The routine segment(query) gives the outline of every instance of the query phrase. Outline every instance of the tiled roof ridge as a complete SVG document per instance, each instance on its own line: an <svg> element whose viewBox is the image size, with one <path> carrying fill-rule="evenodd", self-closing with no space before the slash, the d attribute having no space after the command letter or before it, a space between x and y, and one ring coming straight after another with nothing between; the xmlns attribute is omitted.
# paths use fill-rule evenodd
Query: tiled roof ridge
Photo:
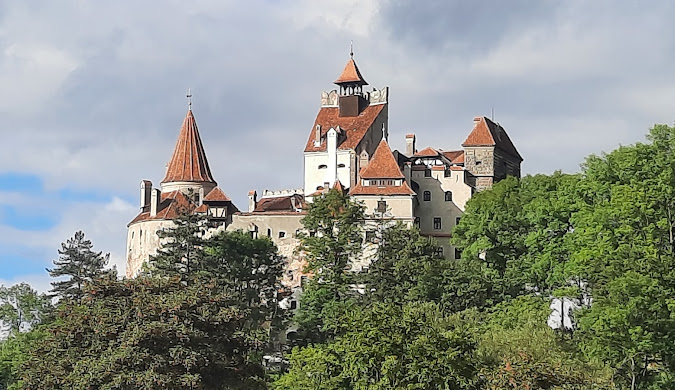
<svg viewBox="0 0 675 390"><path fill-rule="evenodd" d="M161 183L174 182L207 182L216 183L212 176L204 148L200 138L195 118L191 109L189 109L183 122L171 159L168 164L165 177Z"/></svg>

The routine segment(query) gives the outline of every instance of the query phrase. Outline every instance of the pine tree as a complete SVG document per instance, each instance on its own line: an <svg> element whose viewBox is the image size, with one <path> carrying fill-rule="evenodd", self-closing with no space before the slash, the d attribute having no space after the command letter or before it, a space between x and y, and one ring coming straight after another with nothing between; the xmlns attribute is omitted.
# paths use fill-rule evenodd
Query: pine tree
<svg viewBox="0 0 675 390"><path fill-rule="evenodd" d="M57 296L63 299L70 299L79 300L85 295L84 290L85 284L95 282L105 275L117 272L114 270L104 270L109 260L109 253L104 255L102 252L94 252L92 242L86 239L82 231L77 231L73 237L62 243L59 252L59 259L55 260L53 269L47 269L50 276L55 278L65 276L69 279L56 281L51 283L53 287L50 291L53 296Z"/></svg>
<svg viewBox="0 0 675 390"><path fill-rule="evenodd" d="M203 237L206 233L207 229L205 216L183 210L177 218L173 220L174 226L160 230L158 234L161 240L161 248L156 255L150 258L150 272L153 276L168 277L179 276L181 281L186 284L190 281L206 272L207 261L204 249L205 241Z"/></svg>

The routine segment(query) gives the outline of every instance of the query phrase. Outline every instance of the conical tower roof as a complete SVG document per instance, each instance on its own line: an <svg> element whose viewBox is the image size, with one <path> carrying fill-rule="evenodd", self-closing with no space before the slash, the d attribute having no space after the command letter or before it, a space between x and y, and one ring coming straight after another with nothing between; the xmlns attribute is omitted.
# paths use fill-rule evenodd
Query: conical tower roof
<svg viewBox="0 0 675 390"><path fill-rule="evenodd" d="M183 122L177 142L171 159L167 166L166 176L161 183L178 182L210 182L215 184L199 134L195 118L191 109L189 109Z"/></svg>

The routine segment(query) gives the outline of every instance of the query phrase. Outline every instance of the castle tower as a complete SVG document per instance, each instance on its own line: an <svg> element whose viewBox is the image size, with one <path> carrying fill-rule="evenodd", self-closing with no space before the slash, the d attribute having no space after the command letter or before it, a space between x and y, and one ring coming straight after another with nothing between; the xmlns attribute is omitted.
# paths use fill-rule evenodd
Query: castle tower
<svg viewBox="0 0 675 390"><path fill-rule="evenodd" d="M369 157L373 155L388 126L388 88L376 89L367 92L362 88L368 85L353 57L353 52L339 76L334 82L339 89L322 93L321 106L311 130L304 152L304 194L309 197L316 192L332 186L337 179L346 188L350 188L358 183L359 171L367 164Z"/></svg>
<svg viewBox="0 0 675 390"><path fill-rule="evenodd" d="M474 117L474 127L462 145L464 152L464 165L467 171L473 175L475 181L474 186L477 190L489 189L495 183L509 176L520 177L521 171L520 166L523 159L502 126L483 116Z"/></svg>
<svg viewBox="0 0 675 390"><path fill-rule="evenodd" d="M191 191L197 194L202 190L205 195L218 185L213 178L201 140L194 115L190 106L184 120L170 161L167 165L167 169L165 177L161 183L161 191L164 193L180 190L185 193Z"/></svg>
<svg viewBox="0 0 675 390"><path fill-rule="evenodd" d="M225 227L232 222L232 214L238 211L227 195L219 188L213 178L190 104L179 133L172 157L168 164L165 176L158 188L153 188L152 181L146 180L141 181L140 212L128 225L126 277L135 277L141 269L142 264L155 254L161 245L157 232L164 228L173 226L173 220L184 212L204 213L210 220L213 227L221 226Z"/></svg>

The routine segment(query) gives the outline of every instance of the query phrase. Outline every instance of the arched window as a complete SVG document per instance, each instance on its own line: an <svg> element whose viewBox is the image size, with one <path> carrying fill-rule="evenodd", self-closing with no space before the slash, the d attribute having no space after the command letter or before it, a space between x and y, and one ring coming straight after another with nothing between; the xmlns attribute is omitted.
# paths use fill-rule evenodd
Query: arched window
<svg viewBox="0 0 675 390"><path fill-rule="evenodd" d="M424 191L423 196L423 200L426 201L431 201L431 192L429 191Z"/></svg>
<svg viewBox="0 0 675 390"><path fill-rule="evenodd" d="M327 165L326 164L322 164L318 166L318 169L326 169L327 167Z"/></svg>
<svg viewBox="0 0 675 390"><path fill-rule="evenodd" d="M345 164L341 163L336 167L341 168L345 168Z"/></svg>
<svg viewBox="0 0 675 390"><path fill-rule="evenodd" d="M452 201L452 192L450 191L446 191L445 194L445 201Z"/></svg>

